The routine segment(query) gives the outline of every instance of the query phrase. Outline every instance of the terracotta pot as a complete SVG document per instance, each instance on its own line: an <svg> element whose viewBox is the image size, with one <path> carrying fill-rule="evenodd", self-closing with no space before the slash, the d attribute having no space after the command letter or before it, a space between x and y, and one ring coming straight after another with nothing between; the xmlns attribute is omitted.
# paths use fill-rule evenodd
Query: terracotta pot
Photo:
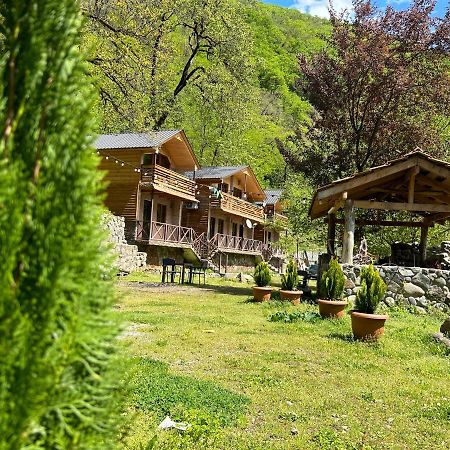
<svg viewBox="0 0 450 450"><path fill-rule="evenodd" d="M259 287L255 286L254 288L253 286L253 292L254 300L257 302L269 301L273 290L273 289L274 288L265 286L266 287Z"/></svg>
<svg viewBox="0 0 450 450"><path fill-rule="evenodd" d="M351 314L352 328L353 334L356 339L365 340L376 340L384 334L384 325L389 316L385 315L369 314L356 311L352 311Z"/></svg>
<svg viewBox="0 0 450 450"><path fill-rule="evenodd" d="M303 291L290 291L280 290L280 296L282 300L286 300L290 301L293 305L298 305L300 304L300 300L303 293Z"/></svg>
<svg viewBox="0 0 450 450"><path fill-rule="evenodd" d="M324 318L342 318L344 315L345 309L348 303L347 301L341 301L325 300L319 299L318 302L320 315Z"/></svg>

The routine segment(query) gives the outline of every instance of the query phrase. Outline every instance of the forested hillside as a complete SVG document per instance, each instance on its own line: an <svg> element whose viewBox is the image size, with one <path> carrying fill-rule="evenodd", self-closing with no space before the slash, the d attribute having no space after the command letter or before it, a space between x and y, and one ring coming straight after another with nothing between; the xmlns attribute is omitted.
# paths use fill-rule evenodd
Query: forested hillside
<svg viewBox="0 0 450 450"><path fill-rule="evenodd" d="M272 6L252 0L215 0L204 2L197 0L149 0L134 0L123 2L116 0L101 0L84 2L84 12L88 19L83 42L90 54L90 71L97 83L99 92L100 132L143 131L158 128L181 128L185 129L202 164L251 164L263 184L279 185L284 180L285 164L275 142L277 138L284 141L294 130L309 125L311 106L294 91L298 72L297 53L315 53L323 44L321 36L328 31L328 22L303 14L295 10Z"/></svg>

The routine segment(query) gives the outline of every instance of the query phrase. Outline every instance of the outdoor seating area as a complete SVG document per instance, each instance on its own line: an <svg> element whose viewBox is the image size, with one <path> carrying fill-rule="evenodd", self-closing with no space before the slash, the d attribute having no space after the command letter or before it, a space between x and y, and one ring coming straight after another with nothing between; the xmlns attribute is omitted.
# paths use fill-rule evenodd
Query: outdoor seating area
<svg viewBox="0 0 450 450"><path fill-rule="evenodd" d="M170 258L163 258L161 273L161 283L164 284L169 283L173 284L178 282L180 284L193 284L198 277L198 284L200 285L202 279L205 286L206 283L206 271L208 267L208 260L201 260L201 265L197 266L191 263L185 262L178 262L174 259Z"/></svg>

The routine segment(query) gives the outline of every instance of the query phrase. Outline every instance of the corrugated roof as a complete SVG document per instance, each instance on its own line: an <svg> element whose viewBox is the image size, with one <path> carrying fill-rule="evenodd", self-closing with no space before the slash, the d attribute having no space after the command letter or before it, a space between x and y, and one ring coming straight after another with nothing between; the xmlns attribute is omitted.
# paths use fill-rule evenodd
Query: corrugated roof
<svg viewBox="0 0 450 450"><path fill-rule="evenodd" d="M107 134L99 135L95 141L94 145L97 150L112 149L141 148L154 148L160 146L181 132L181 130L164 130L162 131L154 131L146 133L133 133Z"/></svg>
<svg viewBox="0 0 450 450"><path fill-rule="evenodd" d="M280 201L283 190L281 189L271 189L263 191L266 193L266 198L265 203L268 205L274 205L278 202Z"/></svg>
<svg viewBox="0 0 450 450"><path fill-rule="evenodd" d="M202 168L195 172L196 179L221 179L226 178L235 174L242 170L247 169L248 166L211 166ZM185 175L192 179L193 175L193 172L186 172Z"/></svg>

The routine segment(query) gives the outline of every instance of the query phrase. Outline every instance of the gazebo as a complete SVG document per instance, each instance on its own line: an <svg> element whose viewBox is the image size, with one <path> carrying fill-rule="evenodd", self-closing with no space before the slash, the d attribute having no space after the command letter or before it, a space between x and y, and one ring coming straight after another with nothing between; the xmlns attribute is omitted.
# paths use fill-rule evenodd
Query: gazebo
<svg viewBox="0 0 450 450"><path fill-rule="evenodd" d="M342 263L353 264L354 233L356 225L366 225L416 227L420 228L419 262L423 264L426 258L427 237L429 228L450 218L450 164L431 157L419 149L380 166L369 169L319 188L314 194L309 213L311 219L326 218L328 225L327 254L335 255L335 246L336 224L343 223L344 227L342 255ZM390 220L365 220L356 218L355 209L411 212L411 220L406 221ZM336 214L342 207L344 211L344 219L337 219Z"/></svg>

